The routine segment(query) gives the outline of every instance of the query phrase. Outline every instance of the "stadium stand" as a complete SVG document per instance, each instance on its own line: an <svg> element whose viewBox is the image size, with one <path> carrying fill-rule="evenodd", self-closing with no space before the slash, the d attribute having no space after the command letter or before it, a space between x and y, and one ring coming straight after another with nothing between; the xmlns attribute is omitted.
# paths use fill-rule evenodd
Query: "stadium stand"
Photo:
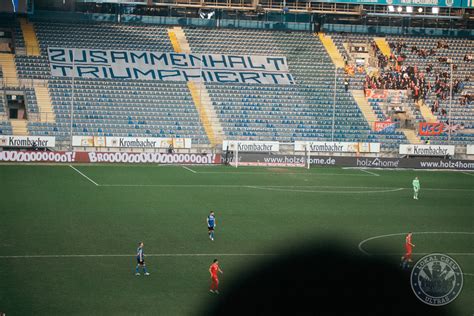
<svg viewBox="0 0 474 316"><path fill-rule="evenodd" d="M440 122L448 124L449 92L449 77L450 67L446 60L450 60L455 66L453 78L455 91L453 95L451 128L452 144L465 144L471 141L473 135L469 130L466 134L462 129L468 130L472 129L473 119L473 109L467 100L473 89L472 76L474 64L466 58L474 48L472 40L466 39L439 37L396 36L392 35L386 38L384 42L388 43L389 47L383 47L386 51L377 55L379 59L376 63L379 69L379 77L398 77L396 66L416 67L420 78L424 78L429 85L426 89L426 96L422 97L423 102L406 102L409 111L418 123L423 122ZM341 53L349 60L348 44L361 44L375 47L380 45L381 40L367 34L331 33L331 36ZM421 140L437 144L447 143L448 137L446 133L444 135L434 136L420 136ZM384 117L379 105L382 100L375 98L369 98L368 100L379 119ZM352 84L360 86L362 77L357 72ZM441 84L444 94L442 98L436 96L440 86L436 84L437 80ZM435 101L437 110L433 112ZM459 85L463 89L456 89ZM440 46L444 43L446 48ZM402 74L404 68L400 68Z"/></svg>
<svg viewBox="0 0 474 316"><path fill-rule="evenodd" d="M271 31L239 30L218 30L185 28L186 34L192 51L198 53L229 53L247 55L278 55L287 56L290 70L298 83L294 86L228 85L206 84L224 127L227 136L232 139L244 139L259 140L270 139L286 142L309 139L316 140L332 140L332 129L333 85L335 68L324 47L317 37L309 33L294 33ZM334 141L383 141L386 148L395 148L400 141L405 139L401 133L397 132L382 134L372 132L369 125L351 95L344 90L343 82L344 74L339 70L338 75Z"/></svg>
<svg viewBox="0 0 474 316"><path fill-rule="evenodd" d="M408 140L400 130L373 131L373 123L362 112L353 94L344 88L344 81L348 80L351 90L363 90L366 74L358 71L351 78L341 69L336 69L319 37L310 33L255 30L213 29L185 27L184 32L192 53L209 53L286 56L297 84L288 86L272 85L206 83L205 87L222 126L226 139L253 140L276 140L288 143L297 140L373 141L382 143L383 149L396 149L399 144ZM185 84L154 81L102 80L75 80L73 135L191 137L195 143L209 145L209 139L193 101L192 93ZM72 92L72 82L51 77L46 50L48 46L87 48L169 51L174 51L166 26L121 24L105 22L75 23L34 22L34 26L41 53L38 57L21 53L14 56L19 79L46 80L56 121L30 120L28 127L33 135L56 135L60 141L67 142L70 136L70 111ZM472 41L467 40L438 38L447 42L450 48L445 55L459 65L457 78L468 77L473 71L473 63L462 59L474 49ZM425 59L409 52L412 46L428 50L433 44L433 40L410 36L390 36L386 40L392 48L394 42L405 41L408 45L402 52L407 55L405 64L417 64L420 70L435 62L438 55ZM461 105L461 91L453 97L452 122L465 129L473 129L474 111L471 104ZM351 59L346 43L372 43L374 38L366 34L331 33L330 38L345 60ZM25 89L28 115L40 112L34 89ZM389 116L381 107L378 98L368 98L368 103L377 120L384 121ZM27 51L20 23L14 23L15 47L17 52ZM472 134L456 131L451 138L457 145L472 141ZM409 103L409 108L418 123L426 119L415 103ZM337 78L334 135L332 129L334 78L335 71ZM433 143L447 142L447 135L430 137ZM473 91L472 82L465 82L463 92ZM432 93L426 97L426 105L430 106L436 96ZM437 121L446 121L445 114L435 113ZM427 80L435 81L435 74L427 74ZM442 100L439 107L446 108L448 100ZM439 69L445 71L448 66L439 64Z"/></svg>
<svg viewBox="0 0 474 316"><path fill-rule="evenodd" d="M464 56L474 51L474 44L472 40L447 38L443 37L426 38L410 36L390 36L389 41L391 46L395 48L395 57L401 56L405 58L401 65L416 67L430 85L420 103L426 109L432 109L436 100L438 109L423 115L425 120L434 114L434 120L448 124L452 127L452 144L463 144L474 141L474 134L464 133L462 129L472 129L474 120L474 107L468 104L461 105L461 94L472 92L473 85L471 76L474 72L474 63L463 60ZM446 61L452 62L455 69L453 73L453 95L451 109L451 122L448 117L449 107L450 66ZM448 139L448 135L430 136L431 137L422 136L422 140L428 140L432 143L445 143ZM417 111L422 113L423 108L418 105ZM418 114L417 121L422 121ZM458 89L462 84L463 88Z"/></svg>
<svg viewBox="0 0 474 316"><path fill-rule="evenodd" d="M6 110L5 112L5 96L2 92L0 95L0 115L1 115L5 114Z"/></svg>
<svg viewBox="0 0 474 316"><path fill-rule="evenodd" d="M209 144L185 83L147 82L119 80L75 80L74 103L74 122L73 127L75 135L124 136L188 137L198 144ZM48 86L56 119L55 123L37 121L29 122L28 126L32 135L56 135L59 141L67 141L70 136L70 111L72 96L72 80L59 80L51 77L46 50L48 46L108 49L112 48L138 50L172 51L166 28L159 26L136 26L106 23L89 24L34 23L41 49L41 56L17 56L16 60L19 76L28 79L48 79ZM39 111L34 91L26 90L28 111L34 113Z"/></svg>
<svg viewBox="0 0 474 316"><path fill-rule="evenodd" d="M12 127L10 121L7 120L8 115L6 105L7 103L5 95L3 92L0 92L0 135L10 135L12 132Z"/></svg>
<svg viewBox="0 0 474 316"><path fill-rule="evenodd" d="M172 137L191 138L199 144L204 144L208 142L185 83L168 83L144 81L131 82L115 80L76 80L75 88L74 135L134 136ZM71 81L65 80L50 80L49 87L57 118L57 128L62 131L70 121L71 91Z"/></svg>

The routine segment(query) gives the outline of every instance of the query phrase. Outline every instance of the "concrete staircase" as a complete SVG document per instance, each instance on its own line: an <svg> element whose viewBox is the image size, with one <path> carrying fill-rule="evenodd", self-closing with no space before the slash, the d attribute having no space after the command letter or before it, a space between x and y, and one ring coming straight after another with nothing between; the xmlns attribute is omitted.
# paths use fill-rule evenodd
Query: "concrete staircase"
<svg viewBox="0 0 474 316"><path fill-rule="evenodd" d="M438 121L437 117L432 113L430 108L421 100L420 100L417 105L417 106L419 109L421 114L426 122L431 123L437 123Z"/></svg>
<svg viewBox="0 0 474 316"><path fill-rule="evenodd" d="M18 136L25 136L29 135L27 126L27 122L28 121L24 120L11 119L10 121L12 128L12 134Z"/></svg>
<svg viewBox="0 0 474 316"><path fill-rule="evenodd" d="M398 130L402 131L410 143L411 144L422 144L422 141L416 133L416 131L411 129L400 129Z"/></svg>
<svg viewBox="0 0 474 316"><path fill-rule="evenodd" d="M51 123L55 123L55 114L52 105L51 99L48 88L46 87L39 86L35 86L34 89L38 105L39 111L40 121L43 122Z"/></svg>
<svg viewBox="0 0 474 316"><path fill-rule="evenodd" d="M3 81L7 87L19 87L19 82L16 70L15 60L14 59L14 55L12 54L4 53L0 53L0 67L2 68L3 76Z"/></svg>
<svg viewBox="0 0 474 316"><path fill-rule="evenodd" d="M376 44L384 56L390 57L391 53L391 50L389 45L385 38L381 37L374 37L374 40Z"/></svg>
<svg viewBox="0 0 474 316"><path fill-rule="evenodd" d="M213 107L211 99L204 83L198 82L188 82L187 85L199 115L201 123L202 124L210 142L212 147L214 147L222 143L224 135L223 129L219 119ZM168 28L168 34L172 45L175 52L180 53L191 53L190 47L183 30L181 27Z"/></svg>
<svg viewBox="0 0 474 316"><path fill-rule="evenodd" d="M318 37L328 53L332 61L337 68L344 68L345 65L344 60L338 49L332 40L330 36L323 33L317 33Z"/></svg>
<svg viewBox="0 0 474 316"><path fill-rule="evenodd" d="M185 53L191 53L191 50L183 29L178 26L176 26L168 30L168 32L174 48L176 52ZM178 48L178 50L175 49Z"/></svg>
<svg viewBox="0 0 474 316"><path fill-rule="evenodd" d="M188 82L188 87L190 91L195 105L198 111L201 123L205 130L210 142L213 147L219 144L222 144L224 134L223 129L218 118L216 113L212 105L212 102L204 83Z"/></svg>
<svg viewBox="0 0 474 316"><path fill-rule="evenodd" d="M30 56L40 56L40 49L38 39L37 39L33 24L30 22L28 22L25 18L21 18L23 19L20 19L20 24L22 31L25 43L27 55Z"/></svg>
<svg viewBox="0 0 474 316"><path fill-rule="evenodd" d="M356 102L369 125L372 131L376 128L374 123L378 121L377 115L375 113L367 100L363 90L351 90L351 93L353 97Z"/></svg>

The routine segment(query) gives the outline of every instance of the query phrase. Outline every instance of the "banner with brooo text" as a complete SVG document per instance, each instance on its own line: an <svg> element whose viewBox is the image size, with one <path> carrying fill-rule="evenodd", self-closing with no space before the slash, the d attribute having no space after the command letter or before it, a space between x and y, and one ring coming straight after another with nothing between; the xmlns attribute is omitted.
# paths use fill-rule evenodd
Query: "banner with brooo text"
<svg viewBox="0 0 474 316"><path fill-rule="evenodd" d="M119 152L80 152L72 151L66 152L60 151L56 152L52 151L0 151L0 162L29 163L111 163L148 164L217 164L221 163L221 156L218 154L205 153L201 154L189 153L141 153Z"/></svg>

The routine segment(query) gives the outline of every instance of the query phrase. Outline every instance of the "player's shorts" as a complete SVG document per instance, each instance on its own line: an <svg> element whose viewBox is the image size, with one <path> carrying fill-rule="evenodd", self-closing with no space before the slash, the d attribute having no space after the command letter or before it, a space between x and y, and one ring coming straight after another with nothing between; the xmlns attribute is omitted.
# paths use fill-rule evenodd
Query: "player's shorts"
<svg viewBox="0 0 474 316"><path fill-rule="evenodd" d="M414 191L417 192L419 191L419 188L415 187L414 186Z"/></svg>
<svg viewBox="0 0 474 316"><path fill-rule="evenodd" d="M145 263L145 261L144 260L140 260L140 258L137 258L137 264L142 265L146 264Z"/></svg>
<svg viewBox="0 0 474 316"><path fill-rule="evenodd" d="M208 230L211 231L215 230L214 229L213 225L212 227L209 227L208 225Z"/></svg>

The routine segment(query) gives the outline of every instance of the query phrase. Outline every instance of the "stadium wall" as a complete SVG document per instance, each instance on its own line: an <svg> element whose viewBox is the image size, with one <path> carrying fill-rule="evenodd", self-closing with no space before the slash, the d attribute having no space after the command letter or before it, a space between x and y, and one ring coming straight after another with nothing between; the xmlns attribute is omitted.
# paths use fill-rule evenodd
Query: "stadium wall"
<svg viewBox="0 0 474 316"><path fill-rule="evenodd" d="M177 164L200 165L221 164L223 157L219 154L206 153L202 154L168 153L103 152L41 151L0 151L0 163L63 163L118 164L122 163L133 164ZM339 156L310 156L310 166L345 167L374 168L401 169L427 169L450 170L474 170L474 160L446 159L429 157L395 158ZM238 166L273 166L277 167L288 166L304 166L308 157L300 155L280 155L265 153L241 153L238 157Z"/></svg>
<svg viewBox="0 0 474 316"><path fill-rule="evenodd" d="M329 156L310 156L310 166L347 167L372 168L405 169L430 169L453 170L474 170L474 160L447 159L430 157L404 158L359 157ZM237 165L242 166L301 166L305 165L307 157L295 155L280 155L257 153L240 153L238 157L239 161Z"/></svg>
<svg viewBox="0 0 474 316"><path fill-rule="evenodd" d="M0 163L10 162L17 163L89 163L93 164L100 163L118 163L141 164L180 164L199 165L216 164L221 162L221 155L207 153L203 154L183 153L143 153L121 152L84 152L62 151L0 151Z"/></svg>

